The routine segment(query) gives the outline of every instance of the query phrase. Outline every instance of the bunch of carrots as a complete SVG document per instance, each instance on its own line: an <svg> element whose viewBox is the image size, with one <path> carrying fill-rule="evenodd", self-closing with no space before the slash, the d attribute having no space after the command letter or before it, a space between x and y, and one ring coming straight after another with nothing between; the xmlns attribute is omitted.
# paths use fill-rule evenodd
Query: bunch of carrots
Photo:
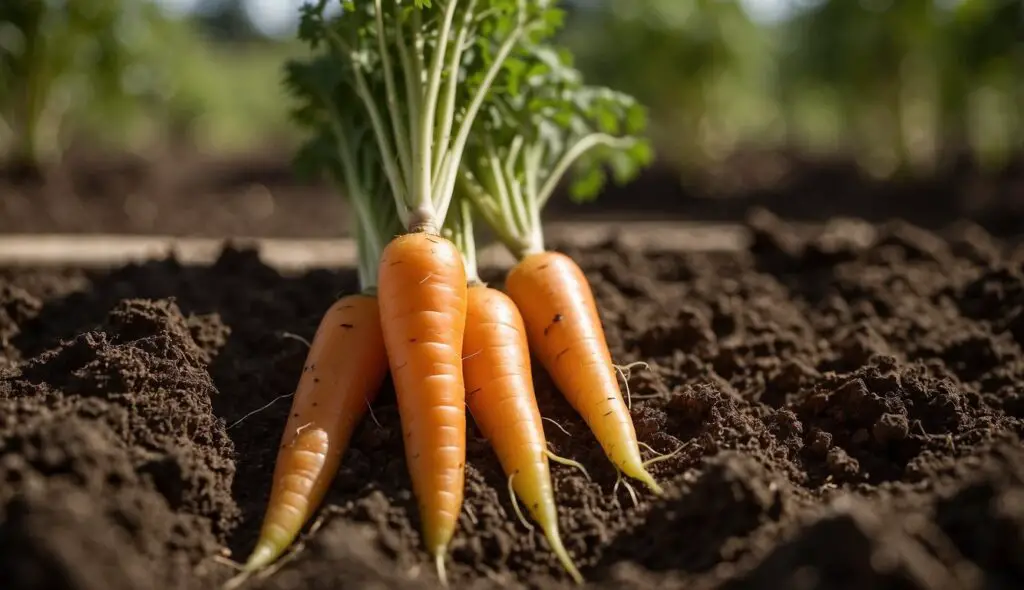
<svg viewBox="0 0 1024 590"><path fill-rule="evenodd" d="M300 33L314 51L310 59L288 63L286 83L301 103L294 116L311 134L297 161L306 169L329 178L351 206L359 249L360 293L341 297L325 314L311 343L281 440L270 499L259 539L244 569L249 573L276 561L310 518L328 489L352 435L390 372L394 383L408 467L419 512L424 543L445 583L445 556L463 504L467 409L495 452L508 477L514 508L526 524L516 497L524 503L567 572L579 583L581 576L560 539L549 460L584 468L548 450L533 387L531 357L536 358L588 426L616 469L660 494L662 489L648 471L644 461L586 277L571 257L546 249L539 215L561 179L574 172L573 194L582 198L598 193L610 167L618 180L628 179L650 159L650 148L640 135L645 125L644 111L629 95L586 85L566 54L547 44L563 18L552 0L345 0L331 17L327 0L303 6ZM483 284L477 275L473 220L483 220L517 259L501 290Z"/></svg>

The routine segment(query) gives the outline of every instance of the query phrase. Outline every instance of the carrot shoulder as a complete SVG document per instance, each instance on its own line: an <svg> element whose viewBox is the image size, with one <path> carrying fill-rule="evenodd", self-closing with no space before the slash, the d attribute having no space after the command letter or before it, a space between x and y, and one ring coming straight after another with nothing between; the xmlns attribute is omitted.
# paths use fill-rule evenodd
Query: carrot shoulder
<svg viewBox="0 0 1024 590"><path fill-rule="evenodd" d="M549 453L533 388L531 364L525 328L520 313L510 298L500 291L480 285L469 287L467 321L463 351L467 405L477 425L493 447L514 492L525 503L530 514L539 525L558 559L577 583L582 582L582 577L572 561L560 538L557 511L548 462Z"/></svg>
<svg viewBox="0 0 1024 590"><path fill-rule="evenodd" d="M314 337L295 393L278 452L270 498L257 544L246 565L246 570L254 570L273 562L295 538L320 503L336 473L354 430L377 395L387 373L387 363L376 298L362 293L341 298L325 313Z"/></svg>
<svg viewBox="0 0 1024 590"><path fill-rule="evenodd" d="M595 301L587 279L580 268L570 257L558 252L543 251L524 256L509 272L506 278L506 290L521 312L528 335L529 346L567 400L584 419L611 461L623 474L643 482L654 492L660 494L662 489L644 466L631 416L623 400Z"/></svg>
<svg viewBox="0 0 1024 590"><path fill-rule="evenodd" d="M393 378L405 445L405 453L414 493L418 501L423 537L427 549L435 559L442 579L444 558L462 507L466 448L466 418L462 355L467 299L466 274L462 257L454 244L439 235L417 232L402 235L392 240L384 250L379 269L378 297L385 344Z"/></svg>

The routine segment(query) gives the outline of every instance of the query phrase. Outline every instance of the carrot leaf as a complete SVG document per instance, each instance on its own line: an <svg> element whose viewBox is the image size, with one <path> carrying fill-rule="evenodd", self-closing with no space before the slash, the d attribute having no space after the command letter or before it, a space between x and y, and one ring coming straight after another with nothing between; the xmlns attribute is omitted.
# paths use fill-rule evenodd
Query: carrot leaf
<svg viewBox="0 0 1024 590"><path fill-rule="evenodd" d="M305 60L291 60L285 64L284 85L296 102L291 118L309 134L297 152L294 161L296 172L304 178L325 178L348 200L354 212L353 230L358 246L358 268L361 285L364 291L371 292L375 289L380 255L388 242L399 230L397 211L392 200L383 198L387 187L386 177L381 172L380 152L376 149L369 126L351 87L346 84L344 72L330 55L322 51Z"/></svg>
<svg viewBox="0 0 1024 590"><path fill-rule="evenodd" d="M326 16L326 0L303 7L299 34L312 47L327 47L330 58L349 90L343 103L336 97L335 111L356 110L365 116L392 196L403 225L409 230L439 232L451 203L460 163L477 117L485 105L499 76L513 83L517 76L502 75L524 42L535 42L550 34L559 18L546 0L449 0L442 2L423 0L387 0L341 1L341 13L335 17Z"/></svg>
<svg viewBox="0 0 1024 590"><path fill-rule="evenodd" d="M521 65L505 70L500 81L503 91L489 100L469 143L459 174L460 190L472 201L475 210L495 232L498 238L518 257L544 249L540 213L561 182L568 177L570 197L577 203L593 199L605 188L610 175L618 184L627 182L652 160L653 152L644 134L647 124L646 109L631 96L611 89L586 84L581 74L572 66L570 54L555 47L531 44L524 49Z"/></svg>

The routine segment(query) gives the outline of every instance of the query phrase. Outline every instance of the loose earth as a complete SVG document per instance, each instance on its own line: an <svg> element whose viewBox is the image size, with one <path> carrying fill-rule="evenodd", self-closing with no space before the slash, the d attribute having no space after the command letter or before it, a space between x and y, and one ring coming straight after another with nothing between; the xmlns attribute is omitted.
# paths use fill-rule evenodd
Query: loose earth
<svg viewBox="0 0 1024 590"><path fill-rule="evenodd" d="M620 365L643 361L628 378L638 436L658 453L680 452L653 467L668 496L655 500L638 485L636 505L581 421L538 368L536 388L551 448L589 467L592 482L571 468L552 465L564 539L594 588L778 589L980 589L1021 587L1024 568L1024 249L966 224L935 233L899 222L872 227L842 218L817 226L791 226L761 210L747 221L754 240L747 252L710 254L634 250L617 241L585 250L554 244L580 261L595 289L613 355ZM309 339L333 298L356 288L355 273L318 270L293 277L264 266L254 253L228 248L211 267L187 267L170 260L101 271L0 269L0 579L5 590L213 589L225 582L253 545L267 497L276 449ZM421 548L390 382L356 436L317 521L279 568L242 586L260 589L436 588L432 565ZM570 587L539 532L527 530L515 517L502 472L486 442L469 433L466 502L448 571L458 588ZM501 274L491 270L484 277L500 286Z"/></svg>

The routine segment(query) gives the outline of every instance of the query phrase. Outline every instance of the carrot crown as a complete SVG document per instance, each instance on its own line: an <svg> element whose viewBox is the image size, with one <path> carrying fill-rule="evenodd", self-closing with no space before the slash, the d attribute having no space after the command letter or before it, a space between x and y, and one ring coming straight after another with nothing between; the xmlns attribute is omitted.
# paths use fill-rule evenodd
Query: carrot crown
<svg viewBox="0 0 1024 590"><path fill-rule="evenodd" d="M309 136L296 155L296 169L302 177L323 176L340 192L346 196L354 212L353 229L357 241L359 278L362 290L371 293L376 289L379 260L386 245L400 230L396 208L393 201L386 198L387 183L382 171L381 156L374 143L363 112L343 107L353 103L352 89L343 83L342 72L330 55L320 54L303 61L293 60L285 64L285 85L300 104L291 114L298 124L309 131Z"/></svg>
<svg viewBox="0 0 1024 590"><path fill-rule="evenodd" d="M646 109L629 95L602 87L585 85L581 74L572 67L568 53L545 46L532 45L524 48L525 58L506 70L503 93L490 99L471 137L459 171L458 188L474 203L475 209L502 241L518 257L545 249L540 214L562 179L571 171L575 172L569 195L577 202L595 198L607 182L606 166L610 166L617 182L626 182L652 160L650 143L642 136L647 124Z"/></svg>
<svg viewBox="0 0 1024 590"><path fill-rule="evenodd" d="M559 13L540 0L388 0L340 1L341 13L333 19L325 16L326 0L303 7L300 36L314 46L325 45L354 101L338 108L359 110L366 117L402 226L411 231L439 232L451 203L459 166L471 130L507 60L517 52L522 42L541 38L553 29Z"/></svg>

